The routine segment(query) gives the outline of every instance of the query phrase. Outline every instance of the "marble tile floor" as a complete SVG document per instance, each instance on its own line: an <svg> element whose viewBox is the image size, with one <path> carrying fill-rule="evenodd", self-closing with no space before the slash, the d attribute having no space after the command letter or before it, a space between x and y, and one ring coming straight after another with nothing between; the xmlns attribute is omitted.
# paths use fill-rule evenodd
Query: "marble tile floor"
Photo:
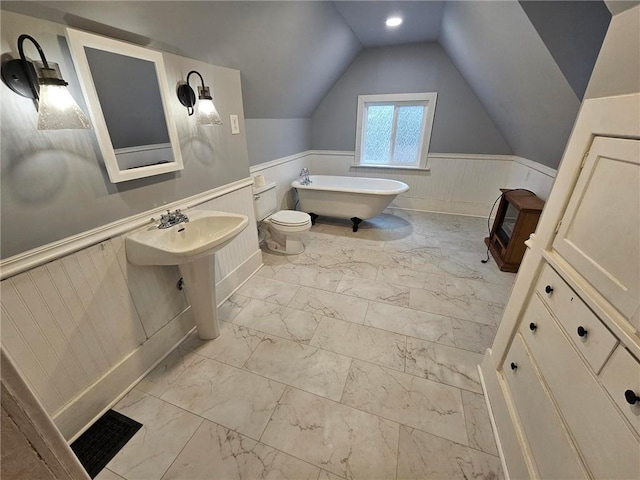
<svg viewBox="0 0 640 480"><path fill-rule="evenodd" d="M476 366L493 340L515 276L499 271L493 261L483 265L486 219L390 209L373 220L363 222L355 234L347 221L319 219L305 238L306 252L296 256L279 256L263 251L264 266L220 308L221 337L205 343L192 334L113 408L145 425L97 478L101 480L242 479L334 480L339 479L499 479L503 477Z"/></svg>

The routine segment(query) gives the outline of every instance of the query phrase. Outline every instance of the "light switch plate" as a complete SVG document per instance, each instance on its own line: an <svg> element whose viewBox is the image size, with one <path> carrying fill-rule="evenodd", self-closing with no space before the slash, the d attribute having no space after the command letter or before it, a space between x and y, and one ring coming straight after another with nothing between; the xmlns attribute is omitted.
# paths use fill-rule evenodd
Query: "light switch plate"
<svg viewBox="0 0 640 480"><path fill-rule="evenodd" d="M236 135L240 134L240 130L239 123L238 115L230 115L230 119L231 131L232 135Z"/></svg>

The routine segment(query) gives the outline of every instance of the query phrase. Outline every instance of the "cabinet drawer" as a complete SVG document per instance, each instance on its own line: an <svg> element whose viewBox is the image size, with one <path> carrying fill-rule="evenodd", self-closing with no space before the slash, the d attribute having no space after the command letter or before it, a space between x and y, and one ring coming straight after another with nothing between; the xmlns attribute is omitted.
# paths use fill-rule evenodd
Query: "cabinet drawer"
<svg viewBox="0 0 640 480"><path fill-rule="evenodd" d="M572 342L585 358L595 372L599 372L616 345L617 340L606 327L554 270L546 264L535 288L564 328Z"/></svg>
<svg viewBox="0 0 640 480"><path fill-rule="evenodd" d="M588 478L577 453L571 443L551 400L547 394L524 346L520 336L516 335L507 355L504 370L504 376L508 385L515 403L518 407L518 415L537 465L539 474L541 479L578 478Z"/></svg>
<svg viewBox="0 0 640 480"><path fill-rule="evenodd" d="M605 387L615 402L629 420L636 431L640 436L640 399L634 404L629 403L625 396L625 392L630 391L637 396L640 396L640 363L621 345L619 345L605 366L601 375L601 379ZM632 397L631 393L627 394Z"/></svg>
<svg viewBox="0 0 640 480"><path fill-rule="evenodd" d="M561 414L570 430L589 470L596 479L623 479L638 478L640 462L640 445L634 435L605 392L597 382L537 295L533 295L524 316L521 331L536 363L558 406ZM528 329L529 322L537 325L534 331Z"/></svg>

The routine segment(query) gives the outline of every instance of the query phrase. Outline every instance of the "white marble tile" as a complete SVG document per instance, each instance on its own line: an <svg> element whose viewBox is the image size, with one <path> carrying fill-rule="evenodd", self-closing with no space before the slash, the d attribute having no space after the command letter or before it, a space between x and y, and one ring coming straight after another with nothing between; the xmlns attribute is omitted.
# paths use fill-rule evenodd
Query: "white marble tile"
<svg viewBox="0 0 640 480"><path fill-rule="evenodd" d="M477 449L497 457L498 453L492 429L489 415L484 395L466 391L462 391L462 398L465 415L467 432L470 447Z"/></svg>
<svg viewBox="0 0 640 480"><path fill-rule="evenodd" d="M321 470L317 480L343 480L344 477L341 477L333 474L324 470Z"/></svg>
<svg viewBox="0 0 640 480"><path fill-rule="evenodd" d="M189 366L164 392L161 398L175 405L255 439L258 439L286 386L249 372L201 356Z"/></svg>
<svg viewBox="0 0 640 480"><path fill-rule="evenodd" d="M125 480L120 476L110 470L109 470L105 467L95 478L94 476L94 480Z"/></svg>
<svg viewBox="0 0 640 480"><path fill-rule="evenodd" d="M446 292L453 297L462 298L467 298L472 300L489 302L504 305L506 304L512 287L502 284L491 283L484 280L461 279L457 277L449 276L445 276Z"/></svg>
<svg viewBox="0 0 640 480"><path fill-rule="evenodd" d="M262 343L245 364L245 368L256 373L283 383L297 387L303 390L335 400L340 400L351 361L348 357L275 337L270 341Z"/></svg>
<svg viewBox="0 0 640 480"><path fill-rule="evenodd" d="M400 435L397 476L397 480L412 480L435 479L460 480L478 479L499 480L503 478L499 458L469 448L421 431L401 426Z"/></svg>
<svg viewBox="0 0 640 480"><path fill-rule="evenodd" d="M411 254L393 252L368 249L363 248L355 251L352 257L353 260L372 264L378 266L400 267L411 268Z"/></svg>
<svg viewBox="0 0 640 480"><path fill-rule="evenodd" d="M312 336L320 320L318 315L314 313L295 309L274 304L259 300L252 299L251 301L235 319L233 323L252 329L300 342L308 343Z"/></svg>
<svg viewBox="0 0 640 480"><path fill-rule="evenodd" d="M457 348L468 350L483 354L485 353L487 348L491 347L497 331L496 327L482 324L474 322L456 319L451 320L453 328L454 341Z"/></svg>
<svg viewBox="0 0 640 480"><path fill-rule="evenodd" d="M378 329L327 317L323 317L310 343L313 346L363 360L398 370L404 371L404 361L406 341L405 336Z"/></svg>
<svg viewBox="0 0 640 480"><path fill-rule="evenodd" d="M160 479L203 420L199 417L142 392L134 388L113 409L135 420L143 425L125 446L107 465L108 469L127 479Z"/></svg>
<svg viewBox="0 0 640 480"><path fill-rule="evenodd" d="M291 284L324 289L324 290L335 291L339 282L342 277L342 273L319 268L291 263L265 268L263 267L257 274L280 281L291 283Z"/></svg>
<svg viewBox="0 0 640 480"><path fill-rule="evenodd" d="M221 334L218 338L211 340L202 340L198 337L197 332L193 332L180 346L180 348L191 351L200 355L226 363L234 366L241 367L255 349L264 339L265 335L255 330L252 330L241 325L237 325L225 322L219 322Z"/></svg>
<svg viewBox="0 0 640 480"><path fill-rule="evenodd" d="M179 347L173 351L136 385L136 388L152 395L159 397L184 374L187 370L194 362L203 360L201 357Z"/></svg>
<svg viewBox="0 0 640 480"><path fill-rule="evenodd" d="M296 389L288 389L279 404L261 439L266 444L318 466L334 474L350 479L359 480L386 480L395 478L398 441L398 424Z"/></svg>
<svg viewBox="0 0 640 480"><path fill-rule="evenodd" d="M368 305L368 301L336 293L304 287L300 287L288 306L315 314L362 324L364 320Z"/></svg>
<svg viewBox="0 0 640 480"><path fill-rule="evenodd" d="M238 294L260 300L281 305L287 305L296 292L297 286L284 282L258 276L254 276L248 281L238 290Z"/></svg>
<svg viewBox="0 0 640 480"><path fill-rule="evenodd" d="M414 310L407 308L375 302L370 302L366 315L364 324L405 335L453 346L454 344L454 337L450 318L434 314Z"/></svg>
<svg viewBox="0 0 640 480"><path fill-rule="evenodd" d="M342 399L342 403L394 421L462 443L467 443L467 437L460 390L455 388L411 375L356 360L353 360Z"/></svg>
<svg viewBox="0 0 640 480"><path fill-rule="evenodd" d="M221 305L218 309L218 319L221 321L232 322L234 319L250 301L250 298L242 295L234 294Z"/></svg>
<svg viewBox="0 0 640 480"><path fill-rule="evenodd" d="M287 480L316 480L320 469L316 467L235 432L205 420L182 451L162 480L176 480L180 479L199 480L219 479L226 480L276 479Z"/></svg>
<svg viewBox="0 0 640 480"><path fill-rule="evenodd" d="M401 286L373 280L363 279L347 276L344 275L337 288L337 292L356 297L405 307L409 306L409 287Z"/></svg>
<svg viewBox="0 0 640 480"><path fill-rule="evenodd" d="M445 291L446 287L443 275L431 274L426 272L403 267L394 267L380 266L376 280L388 283L410 287L419 288L425 288L434 291Z"/></svg>
<svg viewBox="0 0 640 480"><path fill-rule="evenodd" d="M482 392L477 366L482 360L482 355L469 351L412 338L407 339L407 349L406 372L413 375L417 375L435 381L460 388L476 392Z"/></svg>
<svg viewBox="0 0 640 480"><path fill-rule="evenodd" d="M457 298L443 292L437 292L421 289L411 288L410 293L409 306L413 309L436 314L472 321L489 325L494 325L498 316L498 307L487 302L470 300L465 298Z"/></svg>

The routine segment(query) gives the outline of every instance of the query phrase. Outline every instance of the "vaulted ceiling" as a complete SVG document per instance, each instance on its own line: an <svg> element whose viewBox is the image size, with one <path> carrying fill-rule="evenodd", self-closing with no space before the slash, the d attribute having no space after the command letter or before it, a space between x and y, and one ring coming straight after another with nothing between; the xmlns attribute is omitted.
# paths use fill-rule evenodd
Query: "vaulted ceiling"
<svg viewBox="0 0 640 480"><path fill-rule="evenodd" d="M605 2L543 1L530 2L386 1L187 1L164 2L147 1L2 1L1 8L73 26L219 65L240 69L246 118L309 118L349 65L366 49L395 44L436 41L440 43L504 136L514 153L551 165L557 165L577 112L610 18ZM393 31L385 27L384 20L393 13L404 17L403 25ZM607 2L617 9L635 2Z"/></svg>

